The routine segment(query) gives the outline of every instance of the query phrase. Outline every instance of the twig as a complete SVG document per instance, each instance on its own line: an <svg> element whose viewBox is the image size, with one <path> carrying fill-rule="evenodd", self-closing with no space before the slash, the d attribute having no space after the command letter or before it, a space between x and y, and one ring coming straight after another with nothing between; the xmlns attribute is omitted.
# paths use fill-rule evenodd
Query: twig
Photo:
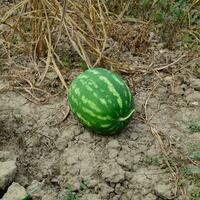
<svg viewBox="0 0 200 200"><path fill-rule="evenodd" d="M167 152L165 148L164 144L160 136L155 129L155 127L154 129L151 125L150 128L152 134L157 140L158 141L161 148L161 150L165 158L165 160L164 158L165 162L167 165L175 181L177 182L178 178L177 179L176 173L171 166L171 165L168 158ZM175 196L177 192L177 185L176 183L175 192Z"/></svg>
<svg viewBox="0 0 200 200"><path fill-rule="evenodd" d="M149 94L144 104L144 108L145 114L146 122L148 122L148 118L147 109L148 102L151 96L155 90L158 86L159 85L159 81L158 81L153 88Z"/></svg>
<svg viewBox="0 0 200 200"><path fill-rule="evenodd" d="M170 67L179 62L182 58L186 57L186 54L183 54L182 56L173 62L167 65L157 68L154 69L154 71L159 71Z"/></svg>
<svg viewBox="0 0 200 200"><path fill-rule="evenodd" d="M59 121L59 122L49 125L51 127L59 125L64 121L66 120L69 115L70 111L70 107L68 105L66 110L65 114L63 110L64 116L62 119L62 120Z"/></svg>
<svg viewBox="0 0 200 200"><path fill-rule="evenodd" d="M58 30L59 30L57 40L55 44L55 48L56 48L59 41L61 37L62 28L65 16L67 9L67 0L64 0L64 2L62 14L59 27Z"/></svg>
<svg viewBox="0 0 200 200"><path fill-rule="evenodd" d="M56 148L57 150L57 147L54 139L51 137L47 135L43 134L39 132L37 132L38 134L49 139L51 142L52 140L52 142Z"/></svg>

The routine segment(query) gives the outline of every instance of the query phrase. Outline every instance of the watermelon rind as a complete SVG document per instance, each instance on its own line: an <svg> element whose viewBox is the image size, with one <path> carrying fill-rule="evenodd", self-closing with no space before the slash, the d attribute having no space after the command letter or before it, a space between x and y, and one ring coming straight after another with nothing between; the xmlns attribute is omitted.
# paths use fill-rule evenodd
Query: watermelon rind
<svg viewBox="0 0 200 200"><path fill-rule="evenodd" d="M133 114L135 110L134 105L134 100L130 90L126 83L122 79L121 77L106 69L102 68L93 68L85 71L73 80L68 91L68 103L72 112L78 119L83 125L92 131L101 134L108 134L110 135L118 133L125 128L130 121Z"/></svg>

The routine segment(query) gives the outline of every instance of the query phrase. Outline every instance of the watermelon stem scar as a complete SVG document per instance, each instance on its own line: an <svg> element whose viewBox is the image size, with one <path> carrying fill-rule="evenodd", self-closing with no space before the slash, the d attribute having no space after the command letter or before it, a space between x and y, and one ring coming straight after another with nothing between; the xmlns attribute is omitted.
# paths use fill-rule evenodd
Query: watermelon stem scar
<svg viewBox="0 0 200 200"><path fill-rule="evenodd" d="M131 116L135 111L135 109L133 109L130 113L130 114L125 117L121 118L119 118L119 121L123 122L121 121L126 121L127 119L131 117Z"/></svg>

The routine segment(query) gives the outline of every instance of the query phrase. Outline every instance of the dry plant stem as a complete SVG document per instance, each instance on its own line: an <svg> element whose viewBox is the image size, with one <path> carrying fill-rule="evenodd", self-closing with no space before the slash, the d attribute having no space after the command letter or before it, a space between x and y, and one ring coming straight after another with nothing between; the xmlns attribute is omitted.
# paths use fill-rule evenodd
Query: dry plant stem
<svg viewBox="0 0 200 200"><path fill-rule="evenodd" d="M0 23L3 24L7 21L7 19L11 17L13 13L17 11L17 10L25 5L30 1L28 0L25 0L21 1L13 7L12 8L7 11L9 12L6 12L6 13L1 20Z"/></svg>
<svg viewBox="0 0 200 200"><path fill-rule="evenodd" d="M41 49L42 47L43 40L42 36L43 34L42 25L44 17L44 11L46 11L45 4L44 6L43 0L39 1L35 0L31 0L31 4L33 11L36 11L32 14L34 14L34 17L32 19L32 36L34 41L38 41L36 43L36 50L38 55L36 56L41 56L39 55L43 49Z"/></svg>
<svg viewBox="0 0 200 200"><path fill-rule="evenodd" d="M52 62L54 70L55 70L59 77L62 83L62 84L65 88L66 90L67 88L67 86L65 81L58 67L52 54L52 50L51 49L53 48L47 40L47 38L45 38L45 40L47 44L48 50L48 55L47 60L48 64L47 62L46 65L45 75L43 75L43 77L42 81L45 77L47 72L50 65L50 62Z"/></svg>
<svg viewBox="0 0 200 200"><path fill-rule="evenodd" d="M13 31L12 36L10 36L8 37L13 38L16 33L19 33L21 37L22 37L24 41L28 43L28 41L26 37L24 32L17 27L16 24L12 25L7 23L8 22L4 22L5 25L12 29L13 29Z"/></svg>
<svg viewBox="0 0 200 200"><path fill-rule="evenodd" d="M188 31L189 34L193 36L196 40L196 42L197 40L199 44L200 42L200 34L198 32L192 31Z"/></svg>
<svg viewBox="0 0 200 200"><path fill-rule="evenodd" d="M23 78L23 80L25 80L30 86L30 90L33 91L35 90L38 91L45 93L49 96L50 96L52 95L48 92L39 88L34 87L30 80L26 79L28 78ZM22 77L18 77L19 79ZM27 88L28 88L28 87L27 86Z"/></svg>
<svg viewBox="0 0 200 200"><path fill-rule="evenodd" d="M123 9L122 7L122 10L120 14L119 13L119 18L122 18L123 17L125 12L128 10L130 3L129 1L124 7Z"/></svg>
<svg viewBox="0 0 200 200"><path fill-rule="evenodd" d="M178 184L179 176L177 175L178 173L178 168L177 168L175 163L171 163L173 162L171 161L169 161L169 157L167 151L167 146L166 148L157 130L154 128L149 124L151 131L152 134L159 143L159 144L161 148L161 150L164 156L165 160L164 160L166 164L170 170L171 173L174 179L176 184L175 185L174 192L175 196L176 196L178 189ZM180 187L181 193L185 196L185 200L187 199L186 197L187 191L186 193L186 188L183 186ZM173 168L172 169L172 164L173 164ZM174 167L175 170L173 170Z"/></svg>
<svg viewBox="0 0 200 200"><path fill-rule="evenodd" d="M0 93L2 93L8 91L10 87L9 86L5 86L2 88L0 88Z"/></svg>
<svg viewBox="0 0 200 200"><path fill-rule="evenodd" d="M65 16L67 9L67 0L64 0L64 2L62 14L59 27L58 30L59 30L57 40L55 44L55 49L60 40L61 36L62 29Z"/></svg>
<svg viewBox="0 0 200 200"><path fill-rule="evenodd" d="M15 92L16 92L23 97L29 101L37 105L39 105L41 102L33 100L34 99L27 97L29 96L22 94L24 93L17 91L19 90L15 90ZM15 88L16 87L12 88L15 89Z"/></svg>
<svg viewBox="0 0 200 200"><path fill-rule="evenodd" d="M154 63L151 63L150 65L143 67L139 66L135 66L129 65L125 63L124 64L122 63L118 63L118 64L113 61L109 60L108 62L110 65L114 65L117 66L117 70L122 72L125 73L130 74L134 74L136 71L147 74L154 72L153 73L157 72L156 73L160 80L161 80L161 77L159 75L159 71L164 70L162 69L166 69L170 67L171 67L176 64L182 59L187 56L186 55L185 53L184 55L183 55L173 62L168 64L169 65L165 65L161 67L155 68L153 68Z"/></svg>
<svg viewBox="0 0 200 200"><path fill-rule="evenodd" d="M46 28L45 32L47 33L47 39L50 44L49 46L48 44L46 66L44 72L41 76L38 85L41 85L42 81L43 81L51 63L51 55L55 57L55 53L51 52L49 48L51 46L53 50L53 45L51 41L51 32L50 21L49 19L52 15L55 20L60 22L64 28L65 32L70 40L74 48L81 57L86 63L88 67L92 67L96 66L100 63L102 59L106 61L106 63L112 63L112 65L115 70L118 69L119 63L116 61L111 61L111 58L107 57L103 55L107 42L106 24L109 20L107 13L108 12L106 6L101 1L97 0L96 5L91 1L87 0L87 5L82 4L77 1L72 1L70 0L67 2L69 9L72 8L72 11L68 10L66 14L60 19L59 13L64 14L64 10L61 6L59 1L55 1L53 5L51 2L44 0L40 1L40 5L36 5L36 1L32 0L33 8L36 10L29 13L32 14L32 31L35 36L35 42L36 42L34 54L35 55L37 54L37 50L42 38L46 41L46 40L42 30ZM53 59L59 62L58 55ZM82 13L77 19L77 13ZM131 71L127 69L127 74ZM43 19L42 23L39 18ZM62 79L62 84L65 85L63 81ZM24 4L28 2L25 0ZM48 14L46 13L48 8ZM90 58L95 58L93 60ZM58 71L58 68L55 69Z"/></svg>
<svg viewBox="0 0 200 200"><path fill-rule="evenodd" d="M63 112L64 114L64 116L62 120L53 124L49 125L51 127L59 125L66 120L69 115L70 111L70 107L68 105L66 111L67 112Z"/></svg>
<svg viewBox="0 0 200 200"><path fill-rule="evenodd" d="M125 22L129 22L130 23L131 22L136 23L140 23L146 25L150 22L148 22L142 21L132 17L125 17L121 19L120 20L120 21Z"/></svg>
<svg viewBox="0 0 200 200"><path fill-rule="evenodd" d="M157 110L148 118L148 122L149 122L153 119L156 114L160 112L160 105L159 103Z"/></svg>
<svg viewBox="0 0 200 200"><path fill-rule="evenodd" d="M173 62L167 65L157 68L153 69L156 71L158 71L171 67L177 63L183 58L186 57L186 54L183 54L183 55Z"/></svg>
<svg viewBox="0 0 200 200"><path fill-rule="evenodd" d="M67 89L67 86L63 77L55 61L54 56L52 53L53 46L52 45L51 35L50 24L46 10L47 9L43 9L45 10L45 16L47 25L48 39L47 39L45 35L45 38L44 38L48 48L48 52L46 66L45 71L42 77L41 76L41 80L39 84L41 84L45 77L47 72L48 72L49 67L51 62L52 62L54 70L55 70L59 77L61 81L63 86ZM45 8L44 2L42 0L43 7Z"/></svg>
<svg viewBox="0 0 200 200"><path fill-rule="evenodd" d="M144 104L144 108L145 114L146 122L149 123L149 119L147 111L148 102L154 91L155 91L159 84L159 81L158 81L153 88L149 94Z"/></svg>
<svg viewBox="0 0 200 200"><path fill-rule="evenodd" d="M6 13L1 21L5 21L5 24L7 19L11 19L12 13L30 3L32 10L29 14L30 16L26 13L27 17L31 17L29 18L32 19L32 34L33 40L36 45L35 44L34 56L36 59L36 55L40 55L40 51L44 50L42 45L46 42L48 49L47 48L48 53L46 61L46 64L44 72L40 75L40 78L38 83L35 85L40 86L44 79L49 68L50 64L52 64L52 66L55 70L61 80L61 81L65 88L66 88L66 84L61 74L54 58L54 54L52 52L53 46L52 46L50 18L52 14L53 16L56 9L56 8L53 7L56 5L51 2L44 0L39 1L33 0L31 1L22 1ZM26 87L26 91L30 94L30 92L29 92ZM38 74L40 74L39 68L38 70ZM44 34L44 29L47 34ZM21 18L24 15L20 15ZM59 60L57 56L57 60ZM7 44L10 45L10 43Z"/></svg>
<svg viewBox="0 0 200 200"><path fill-rule="evenodd" d="M54 59L54 57L52 57L52 61L54 69L58 75L62 83L62 84L65 88L67 91L68 88L64 79L56 63Z"/></svg>
<svg viewBox="0 0 200 200"><path fill-rule="evenodd" d="M76 17L72 15L71 16L69 11L65 16L64 25L64 26L66 33L72 44L74 48L81 57L86 63L88 67L93 67L95 66L101 61L102 57L106 44L107 34L106 35L105 21L102 10L101 5L99 0L97 0L97 10L94 6L91 2L92 1L87 1L88 10L86 11L89 12L84 14L82 10L83 15L82 17L77 24ZM68 4L78 11L82 8L82 6L84 10L86 7L85 5L77 4L76 1L72 1L68 0ZM95 62L92 62L90 58L90 53L91 55L92 53L95 58ZM80 20L82 20L82 24L81 25ZM98 31L101 30L101 32Z"/></svg>
<svg viewBox="0 0 200 200"><path fill-rule="evenodd" d="M165 163L166 163L173 177L176 182L176 187L174 189L175 197L177 193L177 183L178 179L176 175L176 173L171 166L171 164L169 162L167 151L166 152L165 146L160 136L156 130L156 129L151 126L150 125L151 132L152 134L159 143L160 147L165 159Z"/></svg>
<svg viewBox="0 0 200 200"><path fill-rule="evenodd" d="M50 24L48 18L47 11L46 13L45 5L43 1L44 0L40 1L42 2L42 5L45 13L45 17L47 25L48 41L48 51L47 60L44 73L43 74L41 78L40 79L39 85L41 84L45 77L48 70L50 64L51 52L51 39ZM47 39L45 35L45 40L47 44Z"/></svg>
<svg viewBox="0 0 200 200"><path fill-rule="evenodd" d="M45 66L45 70L41 76L40 79L39 83L37 84L38 86L41 85L41 84L43 81L46 75L46 74L48 71L51 61L51 49L50 45L47 44L48 48L48 50L47 57L45 61L46 65ZM46 43L47 41L46 36L45 38Z"/></svg>
<svg viewBox="0 0 200 200"><path fill-rule="evenodd" d="M97 53L99 53L99 57L98 58L94 64L93 67L97 65L98 65L102 58L103 54L104 51L107 43L107 34L104 22L105 20L104 16L103 18L103 13L99 0L98 1L98 3L99 13L101 21L100 21L102 26L103 36L104 40L103 41L102 49L100 50L98 47L99 52Z"/></svg>
<svg viewBox="0 0 200 200"><path fill-rule="evenodd" d="M178 172L178 168L177 170L176 164L173 163L173 167L172 164L169 160L169 157L166 149L167 149L164 144L157 130L151 125L150 121L154 115L155 113L149 118L148 115L147 110L147 106L150 98L157 87L159 83L159 82L155 84L155 85L149 94L145 102L144 106L145 116L145 120L147 124L150 128L151 132L154 137L158 142L161 148L162 154L163 154L165 159L164 160L169 169L176 184L175 185L174 191L175 197L173 198L175 198L177 193L178 187L178 181L179 179L177 174ZM185 194L185 188L183 187L181 187L181 190L182 194Z"/></svg>
<svg viewBox="0 0 200 200"><path fill-rule="evenodd" d="M52 140L52 142L56 148L57 150L57 147L54 139L51 137L38 132L38 134L49 139L51 142Z"/></svg>
<svg viewBox="0 0 200 200"><path fill-rule="evenodd" d="M42 102L46 99L41 99L35 96L30 90L25 87L21 86L23 85L19 83L20 85L20 87L13 87L13 89L17 90L21 90L22 89L28 93L34 100L40 102Z"/></svg>
<svg viewBox="0 0 200 200"><path fill-rule="evenodd" d="M104 58L109 65L113 66L113 70L114 69L120 72L127 74L133 74L137 72L144 73L142 74L156 73L160 80L161 80L161 77L159 75L159 71L166 69L173 66L183 59L185 56L186 58L186 54L183 55L173 62L168 64L161 67L155 68L153 68L154 63L152 63L149 65L144 67L138 66L134 66L129 64L116 62L115 60L111 60L110 58L104 57Z"/></svg>
<svg viewBox="0 0 200 200"><path fill-rule="evenodd" d="M191 10L196 4L200 2L200 0L193 0L192 3L192 5L191 5L189 10Z"/></svg>
<svg viewBox="0 0 200 200"><path fill-rule="evenodd" d="M89 60L86 56L84 52L80 52L82 51L79 49L83 47L79 47L76 42L75 40L74 42L74 40L71 36L70 32L65 23L64 26L68 37L72 45L79 55L86 63L88 67L92 65L91 64ZM73 29L72 27L72 31L73 33Z"/></svg>

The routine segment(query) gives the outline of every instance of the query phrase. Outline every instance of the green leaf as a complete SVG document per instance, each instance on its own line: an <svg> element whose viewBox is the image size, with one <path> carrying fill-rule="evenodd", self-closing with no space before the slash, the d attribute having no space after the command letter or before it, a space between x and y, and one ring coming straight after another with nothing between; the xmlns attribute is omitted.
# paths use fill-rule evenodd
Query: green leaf
<svg viewBox="0 0 200 200"><path fill-rule="evenodd" d="M198 160L200 161L200 151L195 151L197 152L193 152L190 156L191 159Z"/></svg>
<svg viewBox="0 0 200 200"><path fill-rule="evenodd" d="M165 14L163 12L157 11L154 16L154 21L158 23L163 23L165 20Z"/></svg>
<svg viewBox="0 0 200 200"><path fill-rule="evenodd" d="M88 69L88 67L85 61L83 60L81 60L79 66L84 70Z"/></svg>
<svg viewBox="0 0 200 200"><path fill-rule="evenodd" d="M146 8L150 5L151 1L152 0L143 0L142 2L142 6Z"/></svg>
<svg viewBox="0 0 200 200"><path fill-rule="evenodd" d="M200 125L195 124L191 124L189 127L189 128L191 132L191 133L195 133L200 132Z"/></svg>
<svg viewBox="0 0 200 200"><path fill-rule="evenodd" d="M20 200L29 200L29 195L26 196L22 199Z"/></svg>

